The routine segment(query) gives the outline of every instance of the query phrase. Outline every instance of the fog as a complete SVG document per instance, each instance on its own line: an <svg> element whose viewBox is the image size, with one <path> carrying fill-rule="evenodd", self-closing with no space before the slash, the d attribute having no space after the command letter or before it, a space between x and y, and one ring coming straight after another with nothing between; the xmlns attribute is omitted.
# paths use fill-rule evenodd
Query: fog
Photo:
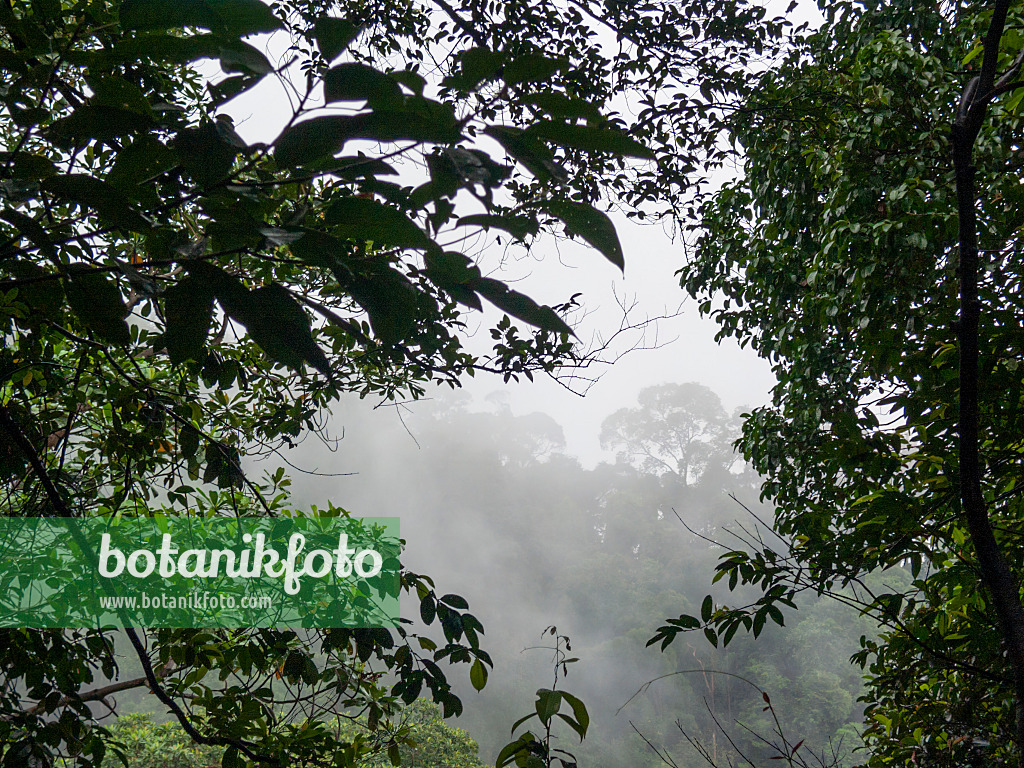
<svg viewBox="0 0 1024 768"><path fill-rule="evenodd" d="M715 670L737 674L777 696L793 742L806 737L823 743L838 732L848 748L856 743L858 672L847 663L861 633L872 630L851 611L825 601L811 601L782 628L771 627L756 641L738 636L726 651L715 651L699 633L680 638L664 652L646 645L664 619L698 611L703 596L712 590L720 601L741 602L710 582L720 550L701 538L728 539L727 526L753 525L752 512L770 520L770 510L758 504L758 479L726 454L739 422L722 408L722 430L703 439L717 458L690 473L688 486L675 471L657 473L632 465L597 443L603 416L562 405L571 399L543 401L578 419L577 434L592 436L590 454L603 460L583 464L567 448L562 425L551 414L519 409L532 401L523 384L495 389L481 397L482 384L469 391L440 391L416 404L382 405L352 398L335 410L332 423L338 442L331 450L311 439L288 454L289 461L319 474L293 472L296 505L336 503L358 516L398 516L407 545L402 566L434 578L438 592L463 595L487 631L482 645L496 662L484 692L474 692L463 667L448 667L450 678L466 709L456 722L481 743L481 759L492 764L514 721L532 710L535 689L553 687L552 651L535 649L554 642L544 631L551 626L570 638L574 662L557 686L583 698L594 722L582 746L566 727L557 746L570 750L586 765L656 765L660 761L633 726L657 747L671 749L679 765L699 764L682 731L720 751L727 748L708 708L736 738L752 739L737 722L763 717L760 691L741 679L715 674ZM626 385L603 398L617 407L637 407ZM415 596L403 598L402 615L418 617ZM680 389L681 401L695 393L715 394L700 386ZM660 680L635 697L647 681L684 670L697 670ZM636 352L634 358L672 355L670 346L656 352Z"/></svg>

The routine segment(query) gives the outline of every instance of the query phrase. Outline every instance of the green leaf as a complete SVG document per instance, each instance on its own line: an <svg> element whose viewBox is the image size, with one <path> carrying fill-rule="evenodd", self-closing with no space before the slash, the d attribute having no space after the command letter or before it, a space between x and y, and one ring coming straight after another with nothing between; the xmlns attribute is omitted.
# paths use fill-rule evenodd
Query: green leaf
<svg viewBox="0 0 1024 768"><path fill-rule="evenodd" d="M378 110L372 113L352 116L348 130L350 137L392 142L404 140L440 144L454 144L462 139L458 121L451 107L432 100L417 96L405 96L401 109Z"/></svg>
<svg viewBox="0 0 1024 768"><path fill-rule="evenodd" d="M197 27L239 36L274 31L282 28L281 22L274 15L270 7L259 0L126 0L121 5L119 13L121 25L124 29L145 30L168 29L174 27Z"/></svg>
<svg viewBox="0 0 1024 768"><path fill-rule="evenodd" d="M656 155L649 149L623 132L607 128L600 128L554 121L540 121L526 129L526 134L563 146L585 151L596 151L612 153L617 155L653 159Z"/></svg>
<svg viewBox="0 0 1024 768"><path fill-rule="evenodd" d="M563 699L569 703L573 711L576 721L582 729L580 736L582 741L589 727L590 720L588 712L585 705L582 700L575 696L566 692L562 692Z"/></svg>
<svg viewBox="0 0 1024 768"><path fill-rule="evenodd" d="M572 718L566 714L558 712L556 716L569 725L579 736L581 741L585 738L585 730Z"/></svg>
<svg viewBox="0 0 1024 768"><path fill-rule="evenodd" d="M447 288L453 285L464 285L482 277L480 270L468 257L461 253L455 252L435 252L427 253L425 259L427 276L440 287Z"/></svg>
<svg viewBox="0 0 1024 768"><path fill-rule="evenodd" d="M340 55L356 38L360 32L360 28L345 20L326 16L322 16L316 20L314 27L314 35L321 53L328 62L332 61Z"/></svg>
<svg viewBox="0 0 1024 768"><path fill-rule="evenodd" d="M298 370L306 362L329 378L331 374L329 361L312 336L309 319L301 306L286 288L276 282L252 291L248 298L250 305L246 313L247 317L246 327L251 337L264 351L267 355L276 361Z"/></svg>
<svg viewBox="0 0 1024 768"><path fill-rule="evenodd" d="M43 156L27 152L10 153L6 152L0 152L0 162L10 163L11 174L13 178L23 180L37 180L58 174L58 170L51 160Z"/></svg>
<svg viewBox="0 0 1024 768"><path fill-rule="evenodd" d="M212 317L214 293L210 284L193 274L189 274L163 293L164 316L166 324L166 328L162 338L173 366L190 359L199 360L206 341Z"/></svg>
<svg viewBox="0 0 1024 768"><path fill-rule="evenodd" d="M478 278L469 285L501 310L530 324L550 332L574 335L572 330L557 314L551 307L539 305L529 297L508 288L504 283L490 278Z"/></svg>
<svg viewBox="0 0 1024 768"><path fill-rule="evenodd" d="M43 181L40 187L51 194L84 208L91 208L103 219L123 230L131 232L146 232L153 226L137 211L133 208L127 196L112 184L85 174L70 174L51 177Z"/></svg>
<svg viewBox="0 0 1024 768"><path fill-rule="evenodd" d="M759 636L766 622L766 613L764 610L760 610L754 615L753 624L753 634L756 639Z"/></svg>
<svg viewBox="0 0 1024 768"><path fill-rule="evenodd" d="M441 602L453 608L461 610L468 610L469 606L468 602L461 596L454 594L446 594L440 598L440 602Z"/></svg>
<svg viewBox="0 0 1024 768"><path fill-rule="evenodd" d="M432 624L436 615L436 604L434 596L429 594L420 601L420 613L422 621L427 625Z"/></svg>
<svg viewBox="0 0 1024 768"><path fill-rule="evenodd" d="M359 242L372 241L378 245L427 249L433 243L422 230L402 212L373 200L352 196L337 201L328 208L325 217L327 223L337 235Z"/></svg>
<svg viewBox="0 0 1024 768"><path fill-rule="evenodd" d="M328 103L336 101L367 101L371 107L391 108L402 105L403 95L401 88L393 78L373 68L361 63L346 63L330 69L323 78L325 98Z"/></svg>
<svg viewBox="0 0 1024 768"><path fill-rule="evenodd" d="M215 84L208 83L207 88L211 96L212 104L219 107L263 81L261 76L243 74L229 77Z"/></svg>
<svg viewBox="0 0 1024 768"><path fill-rule="evenodd" d="M306 165L310 169L340 176L346 179L371 178L378 176L397 175L395 168L384 161L360 154L355 156L343 156L331 159L321 163Z"/></svg>
<svg viewBox="0 0 1024 768"><path fill-rule="evenodd" d="M407 88L413 93L418 96L422 96L426 83L426 79L418 73L412 70L399 70L387 73L390 77Z"/></svg>
<svg viewBox="0 0 1024 768"><path fill-rule="evenodd" d="M547 725L558 711L561 705L562 695L560 691L548 689L538 689L535 705L536 712L542 723Z"/></svg>
<svg viewBox="0 0 1024 768"><path fill-rule="evenodd" d="M481 691L486 685L488 675L487 670L483 663L479 660L475 660L471 666L470 673L470 681L476 691Z"/></svg>
<svg viewBox="0 0 1024 768"><path fill-rule="evenodd" d="M200 34L184 37L162 33L145 33L126 39L119 40L113 47L104 53L108 60L108 66L117 63L125 63L140 59L183 64L199 59L207 58L212 59L218 58L222 49L231 42L239 42L220 34Z"/></svg>
<svg viewBox="0 0 1024 768"><path fill-rule="evenodd" d="M713 600L711 595L707 595L702 602L701 613L701 618L704 623L706 623L710 621L713 611Z"/></svg>
<svg viewBox="0 0 1024 768"><path fill-rule="evenodd" d="M119 345L128 345L131 341L130 330L125 320L129 312L116 282L86 265L74 264L68 267L68 277L65 283L65 291L69 305L75 314L100 340Z"/></svg>
<svg viewBox="0 0 1024 768"><path fill-rule="evenodd" d="M346 269L334 270L340 283L367 313L375 335L383 344L390 346L399 343L414 329L417 317L420 292L400 273L390 268L376 268L369 277L354 276Z"/></svg>
<svg viewBox="0 0 1024 768"><path fill-rule="evenodd" d="M599 251L610 261L624 271L624 258L619 239L614 226L607 215L588 204L565 201L553 201L548 206L548 210L562 221L571 234L581 237Z"/></svg>
<svg viewBox="0 0 1024 768"><path fill-rule="evenodd" d="M417 97L404 97L401 109L392 109L349 116L326 116L310 119L289 128L275 142L275 157L282 167L306 166L326 160L341 150L348 140L365 139L384 142L409 141L444 144L455 143L462 138L454 115L451 109L435 102Z"/></svg>

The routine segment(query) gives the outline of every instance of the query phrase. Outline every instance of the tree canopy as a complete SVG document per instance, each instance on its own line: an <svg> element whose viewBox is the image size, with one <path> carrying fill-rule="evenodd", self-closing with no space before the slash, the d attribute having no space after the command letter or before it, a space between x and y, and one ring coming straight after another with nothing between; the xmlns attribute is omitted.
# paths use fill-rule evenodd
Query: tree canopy
<svg viewBox="0 0 1024 768"><path fill-rule="evenodd" d="M1021 89L1020 6L1012 3L820 3L825 23L799 38L787 58L765 72L733 120L732 138L743 148L743 173L702 205L693 258L682 268L682 284L721 325L720 335L735 337L772 361L778 380L772 403L747 417L740 445L776 506L776 528L784 543L729 547L715 577L759 585L765 594L748 606L709 605L700 617L683 617L659 631L664 643L685 627L705 628L711 640L729 642L739 627L759 632L769 617L782 624L785 608L802 589L829 592L853 586L857 603L889 628L878 643L867 638L856 657L867 673L869 763L951 765L1019 763L1022 754L1021 629L1020 359ZM909 566L913 583L868 588L865 574Z"/></svg>

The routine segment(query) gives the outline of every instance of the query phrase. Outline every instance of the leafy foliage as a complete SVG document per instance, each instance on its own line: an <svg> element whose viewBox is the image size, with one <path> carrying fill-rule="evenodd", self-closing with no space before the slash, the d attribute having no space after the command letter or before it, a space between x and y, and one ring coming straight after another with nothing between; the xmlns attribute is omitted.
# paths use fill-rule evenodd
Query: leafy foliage
<svg viewBox="0 0 1024 768"><path fill-rule="evenodd" d="M781 624L797 592L854 590L852 599L889 628L879 642L866 638L855 658L867 671L870 764L992 764L1019 760L1011 668L991 594L981 589L977 543L961 503L957 424L961 390L958 222L950 126L991 16L978 4L959 6L898 2L857 7L823 2L824 26L802 38L782 64L766 72L733 122L732 136L745 153L744 176L724 187L703 206L695 256L682 270L682 284L721 325L720 336L733 336L772 362L778 381L772 404L748 416L740 446L753 467L766 478L762 493L775 502L779 544L751 541L724 554L714 578L758 586L764 594L747 607L720 606L667 623L656 638L668 644L680 630L703 629L713 642L728 643L740 628L759 634L769 621ZM980 283L980 403L984 498L1000 549L1020 584L1019 425L1020 227L1019 97L1001 97L973 147L980 194L977 207L985 270ZM999 71L1009 71L1020 50L1020 8L1014 5L999 45ZM913 583L867 584L866 574L906 566Z"/></svg>
<svg viewBox="0 0 1024 768"><path fill-rule="evenodd" d="M477 755L477 745L465 731L448 725L443 721L439 707L420 700L404 710L400 720L396 722L397 736L389 751L397 752L401 765L417 768L484 768ZM170 722L155 724L148 715L131 714L121 716L111 730L112 739L122 748L127 761L127 768L219 768L224 754L223 748L196 745L178 725ZM342 726L346 739L354 743L365 742L370 752L357 763L358 768L383 768L392 764L388 754L389 749L386 743L381 743L377 735L367 730L366 724L345 722Z"/></svg>

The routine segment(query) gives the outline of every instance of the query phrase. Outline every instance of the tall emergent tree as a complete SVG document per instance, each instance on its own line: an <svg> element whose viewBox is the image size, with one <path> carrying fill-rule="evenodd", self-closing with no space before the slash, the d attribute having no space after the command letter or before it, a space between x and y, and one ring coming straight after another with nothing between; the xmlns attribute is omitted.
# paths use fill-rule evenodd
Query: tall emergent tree
<svg viewBox="0 0 1024 768"><path fill-rule="evenodd" d="M686 130L698 116L712 117L710 89L731 93L750 77L745 66L782 28L759 8L727 0L606 4L592 0L290 0L267 5L257 0L2 0L0 9L0 323L0 508L4 515L278 514L290 512L285 473L256 477L245 458L267 455L322 427L322 411L345 391L386 398L420 395L427 387L487 369L511 377L555 370L582 358L560 313L488 276L468 245L488 237L523 248L553 229L582 239L621 268L624 255L605 208L646 203L651 214L682 208L699 163L721 155L714 141ZM444 642L376 630L337 630L302 636L290 631L127 631L128 644L109 633L5 630L0 645L0 765L49 764L55 755L71 756L81 765L100 764L110 741L95 712L125 688L147 687L196 742L225 747L224 765L350 765L375 744L399 757L398 734L383 726L399 701L414 702L426 685L447 716L461 711L437 661L469 663L474 685L484 685L489 658L479 646L480 626L457 595L436 596L430 580L407 572L403 586L416 591L425 623L439 622ZM276 78L292 91L292 111L281 135L250 145L234 130L231 100ZM465 317L485 301L507 314L492 331L493 353L478 358L464 347ZM359 711L375 735L365 740L342 740L329 728L335 712ZM273 64L252 35L275 33L290 44L284 61ZM142 674L110 683L122 645L137 658ZM624 94L644 106L631 125L609 105ZM216 61L223 73L207 81L196 65Z"/></svg>
<svg viewBox="0 0 1024 768"><path fill-rule="evenodd" d="M724 554L717 577L761 585L766 594L754 604L742 608L709 605L700 617L682 617L659 630L664 643L686 628L706 628L711 640L728 642L740 627L757 632L802 590L834 591L845 585L888 629L879 642L866 642L856 658L868 669L867 732L871 765L991 765L1024 761L1024 612L1021 607L1024 519L1021 497L1024 371L1021 228L1022 218L1022 7L1010 1L935 3L900 0L859 5L822 1L823 26L799 38L788 57L766 71L731 125L745 158L742 178L727 184L704 205L694 258L682 270L683 285L721 325L721 334L747 342L773 363L778 380L772 404L747 418L741 448L766 481L762 490L777 506L776 528L788 546L757 546ZM862 579L867 572L903 567L914 575L911 587L869 590Z"/></svg>

